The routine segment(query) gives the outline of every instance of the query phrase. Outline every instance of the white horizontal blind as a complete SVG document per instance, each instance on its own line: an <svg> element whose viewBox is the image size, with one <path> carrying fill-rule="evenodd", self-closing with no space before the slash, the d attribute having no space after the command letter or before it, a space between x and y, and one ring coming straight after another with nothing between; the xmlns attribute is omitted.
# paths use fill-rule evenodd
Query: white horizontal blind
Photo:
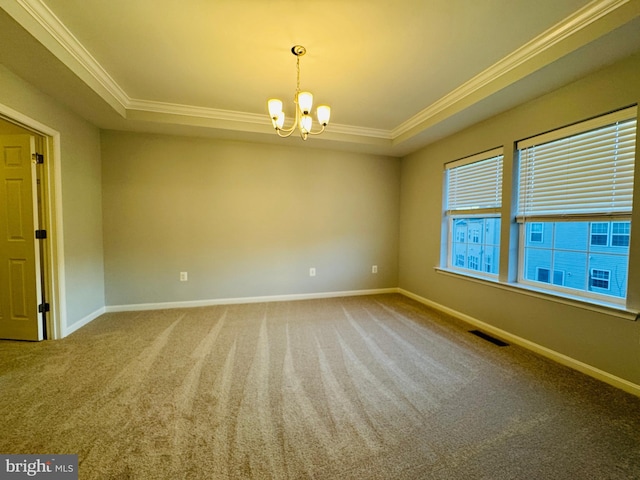
<svg viewBox="0 0 640 480"><path fill-rule="evenodd" d="M462 162L454 162L451 166L447 166L447 213L451 214L463 210L496 209L501 207L502 187L502 176L503 154L468 163Z"/></svg>
<svg viewBox="0 0 640 480"><path fill-rule="evenodd" d="M617 121L609 125L538 145L531 139L527 140L528 146L524 147L518 144L520 158L518 219L522 220L527 217L545 215L618 214L631 212L636 138L636 118Z"/></svg>

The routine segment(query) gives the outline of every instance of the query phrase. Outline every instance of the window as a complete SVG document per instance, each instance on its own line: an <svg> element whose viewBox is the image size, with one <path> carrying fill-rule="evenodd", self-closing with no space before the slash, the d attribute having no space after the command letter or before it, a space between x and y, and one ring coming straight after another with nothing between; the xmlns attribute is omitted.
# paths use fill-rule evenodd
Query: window
<svg viewBox="0 0 640 480"><path fill-rule="evenodd" d="M473 226L475 227L471 230L470 235L470 241L473 243L480 243L480 231L477 224Z"/></svg>
<svg viewBox="0 0 640 480"><path fill-rule="evenodd" d="M536 267L536 281L544 283L551 283L551 273L550 269L546 268ZM553 270L553 285L564 285L564 271Z"/></svg>
<svg viewBox="0 0 640 480"><path fill-rule="evenodd" d="M590 275L590 288L597 288L602 289L609 290L609 283L611 272L607 270L592 269Z"/></svg>
<svg viewBox="0 0 640 480"><path fill-rule="evenodd" d="M611 246L618 247L628 247L630 238L630 222L613 222L612 225Z"/></svg>
<svg viewBox="0 0 640 480"><path fill-rule="evenodd" d="M629 247L630 231L630 222L626 222L612 222L608 223L604 222L595 222L591 224L591 233L590 242L591 246Z"/></svg>
<svg viewBox="0 0 640 480"><path fill-rule="evenodd" d="M608 245L609 225L608 223L599 222L591 224L591 237L590 242L591 246L604 246Z"/></svg>
<svg viewBox="0 0 640 480"><path fill-rule="evenodd" d="M570 295L623 303L627 293L632 204L637 111L634 107L519 142L517 146L519 157L519 183L517 220L520 224L520 256L518 264L518 282L544 287L561 295Z"/></svg>
<svg viewBox="0 0 640 480"><path fill-rule="evenodd" d="M497 277L500 239L500 212L502 192L502 149L497 149L469 157L445 165L446 211L445 215L448 227L447 240L443 244L443 257L446 257L446 267L464 273L485 275Z"/></svg>
<svg viewBox="0 0 640 480"><path fill-rule="evenodd" d="M536 276L537 281L545 283L550 283L550 270L546 268L544 268L536 267L537 274Z"/></svg>
<svg viewBox="0 0 640 480"><path fill-rule="evenodd" d="M530 224L529 241L533 243L543 243L543 224L536 222Z"/></svg>
<svg viewBox="0 0 640 480"><path fill-rule="evenodd" d="M491 255L486 255L484 260L485 262L485 272L487 273L491 273L494 271L492 259Z"/></svg>

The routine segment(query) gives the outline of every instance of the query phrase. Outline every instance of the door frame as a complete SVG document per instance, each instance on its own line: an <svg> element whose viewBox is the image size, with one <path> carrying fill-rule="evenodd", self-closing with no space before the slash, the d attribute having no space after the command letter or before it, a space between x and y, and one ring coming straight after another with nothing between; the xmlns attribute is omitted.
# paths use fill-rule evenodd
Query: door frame
<svg viewBox="0 0 640 480"><path fill-rule="evenodd" d="M60 138L60 132L5 105L0 102L0 116L5 120L15 124L38 135L44 139L44 155L45 162L42 169L43 215L43 223L48 231L47 240L43 249L44 256L40 259L44 267L43 272L45 288L45 297L50 307L47 317L47 339L61 339L65 334L64 327L66 316L64 269L64 249L62 215L62 198Z"/></svg>

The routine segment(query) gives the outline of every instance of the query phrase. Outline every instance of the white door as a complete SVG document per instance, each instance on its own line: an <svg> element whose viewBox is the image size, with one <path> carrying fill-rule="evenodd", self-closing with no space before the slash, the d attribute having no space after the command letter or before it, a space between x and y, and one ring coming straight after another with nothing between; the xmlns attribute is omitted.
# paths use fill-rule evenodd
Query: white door
<svg viewBox="0 0 640 480"><path fill-rule="evenodd" d="M41 299L40 256L34 233L38 228L35 147L35 137L28 135L0 135L0 338L22 340L43 340L43 328L42 315L38 309Z"/></svg>

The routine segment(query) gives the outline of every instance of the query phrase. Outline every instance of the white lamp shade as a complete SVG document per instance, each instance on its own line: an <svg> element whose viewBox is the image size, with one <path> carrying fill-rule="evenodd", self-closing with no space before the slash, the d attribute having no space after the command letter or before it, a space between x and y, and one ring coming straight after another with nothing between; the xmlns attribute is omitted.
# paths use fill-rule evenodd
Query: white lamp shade
<svg viewBox="0 0 640 480"><path fill-rule="evenodd" d="M269 113L271 118L274 119L278 117L278 114L282 113L283 107L283 103L281 100L277 99L269 99L268 102L268 107Z"/></svg>
<svg viewBox="0 0 640 480"><path fill-rule="evenodd" d="M307 133L311 131L312 125L312 117L309 115L302 115L300 119L300 128L303 133Z"/></svg>
<svg viewBox="0 0 640 480"><path fill-rule="evenodd" d="M274 126L278 129L282 129L285 119L285 113L281 111L277 116L275 120L274 121Z"/></svg>
<svg viewBox="0 0 640 480"><path fill-rule="evenodd" d="M325 105L322 105L317 107L317 117L318 121L321 125L325 126L329 123L330 115L330 107Z"/></svg>
<svg viewBox="0 0 640 480"><path fill-rule="evenodd" d="M311 111L313 103L313 95L309 92L300 92L298 95L298 104L301 111L305 116Z"/></svg>

